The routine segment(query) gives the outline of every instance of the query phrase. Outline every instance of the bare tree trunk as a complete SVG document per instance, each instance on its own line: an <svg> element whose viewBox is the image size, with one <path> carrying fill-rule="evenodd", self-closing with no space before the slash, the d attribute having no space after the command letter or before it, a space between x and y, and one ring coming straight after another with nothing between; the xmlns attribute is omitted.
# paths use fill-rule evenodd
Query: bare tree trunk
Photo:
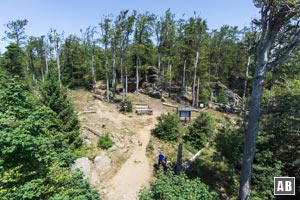
<svg viewBox="0 0 300 200"><path fill-rule="evenodd" d="M138 55L136 55L136 93L138 93L139 85L139 73L140 59Z"/></svg>
<svg viewBox="0 0 300 200"><path fill-rule="evenodd" d="M96 82L95 71L94 63L95 63L94 55L92 55L92 64L91 69L92 67L92 72L93 84L97 83Z"/></svg>
<svg viewBox="0 0 300 200"><path fill-rule="evenodd" d="M162 90L166 89L165 88L165 84L164 75L165 74L164 70L165 70L163 66L162 68L162 72L161 76L162 84Z"/></svg>
<svg viewBox="0 0 300 200"><path fill-rule="evenodd" d="M196 105L194 106L198 107L199 105L199 93L200 81L199 76L197 80L197 85L196 98L195 103Z"/></svg>
<svg viewBox="0 0 300 200"><path fill-rule="evenodd" d="M33 57L31 52L30 51L28 57L29 55L29 61L27 61L27 65L29 65L30 70L32 74L32 78L34 82L35 80L35 75L34 64Z"/></svg>
<svg viewBox="0 0 300 200"><path fill-rule="evenodd" d="M243 126L245 132L246 130L246 113L247 109L246 100L247 89L248 77L250 64L251 58L250 54L248 57L246 68L245 75L244 87L242 99L242 109L243 109L241 113L243 116Z"/></svg>
<svg viewBox="0 0 300 200"><path fill-rule="evenodd" d="M112 96L113 100L115 98L116 90L116 51L114 47L113 53L113 57L112 70L112 82L113 94L113 98Z"/></svg>
<svg viewBox="0 0 300 200"><path fill-rule="evenodd" d="M108 102L110 101L109 92L109 78L108 65L108 61L107 50L107 46L105 43L105 68L106 84L106 97Z"/></svg>
<svg viewBox="0 0 300 200"><path fill-rule="evenodd" d="M168 95L170 99L171 96L172 82L172 65L170 59L168 62L169 77L169 84Z"/></svg>
<svg viewBox="0 0 300 200"><path fill-rule="evenodd" d="M47 56L47 52L45 52L45 58L46 70L46 74L49 74L48 61Z"/></svg>
<svg viewBox="0 0 300 200"><path fill-rule="evenodd" d="M248 80L249 70L251 58L250 54L248 57L246 68L245 75L244 87L242 99L245 99L247 90L247 84Z"/></svg>
<svg viewBox="0 0 300 200"><path fill-rule="evenodd" d="M185 95L187 92L186 77L186 65L187 61L185 58L183 68L183 78L182 87L185 88Z"/></svg>
<svg viewBox="0 0 300 200"><path fill-rule="evenodd" d="M241 177L240 190L239 195L239 199L244 200L248 200L250 197L250 184L252 169L253 157L254 159L256 144L256 140L258 132L258 123L260 112L260 108L261 98L263 90L263 85L265 77L266 71L264 64L260 63L257 68L255 72L252 89L251 99L250 106L250 110L247 129L245 133L245 142L243 155L243 159Z"/></svg>
<svg viewBox="0 0 300 200"><path fill-rule="evenodd" d="M45 81L44 74L44 70L42 66L39 68L41 69L42 81L44 82Z"/></svg>
<svg viewBox="0 0 300 200"><path fill-rule="evenodd" d="M161 55L159 50L158 52L158 80L160 80L161 70Z"/></svg>
<svg viewBox="0 0 300 200"><path fill-rule="evenodd" d="M122 90L122 99L124 102L125 96L125 91L126 93L125 88L125 82L124 84L125 80L124 82L123 66L123 56L121 55L120 65L121 67L121 76Z"/></svg>
<svg viewBox="0 0 300 200"><path fill-rule="evenodd" d="M177 162L176 165L175 174L178 175L182 172L182 146L181 142L178 146Z"/></svg>
<svg viewBox="0 0 300 200"><path fill-rule="evenodd" d="M199 57L199 51L197 47L196 56L194 62L194 69L193 82L192 97L192 105L194 108L195 104L195 98L196 100L195 95L196 79L197 72L197 68Z"/></svg>
<svg viewBox="0 0 300 200"><path fill-rule="evenodd" d="M61 70L60 65L59 54L57 51L57 56L56 60L57 62L58 76L58 80L60 84L61 87Z"/></svg>
<svg viewBox="0 0 300 200"><path fill-rule="evenodd" d="M127 97L128 91L128 70L126 64L125 66L125 97Z"/></svg>

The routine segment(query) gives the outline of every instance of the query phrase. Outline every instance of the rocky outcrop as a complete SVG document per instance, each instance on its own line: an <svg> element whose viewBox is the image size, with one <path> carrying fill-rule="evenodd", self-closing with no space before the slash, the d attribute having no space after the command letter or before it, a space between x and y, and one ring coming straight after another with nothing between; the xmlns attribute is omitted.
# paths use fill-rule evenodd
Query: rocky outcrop
<svg viewBox="0 0 300 200"><path fill-rule="evenodd" d="M111 163L111 159L108 156L104 155L99 155L95 157L94 162L96 168L99 169L105 169L109 168Z"/></svg>
<svg viewBox="0 0 300 200"><path fill-rule="evenodd" d="M84 157L76 159L74 163L71 168L71 170L79 169L83 172L84 176L84 178L88 178L90 176L91 172L91 164L90 160L86 157Z"/></svg>

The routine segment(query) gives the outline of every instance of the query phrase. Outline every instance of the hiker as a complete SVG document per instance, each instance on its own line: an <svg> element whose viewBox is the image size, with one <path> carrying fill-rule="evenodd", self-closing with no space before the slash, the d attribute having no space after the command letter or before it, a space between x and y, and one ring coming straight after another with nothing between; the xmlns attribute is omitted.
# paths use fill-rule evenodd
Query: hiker
<svg viewBox="0 0 300 200"><path fill-rule="evenodd" d="M188 120L187 121L187 117L185 117L184 120L185 125L186 125Z"/></svg>
<svg viewBox="0 0 300 200"><path fill-rule="evenodd" d="M159 166L162 162L163 161L165 160L165 156L161 151L158 156L158 164Z"/></svg>

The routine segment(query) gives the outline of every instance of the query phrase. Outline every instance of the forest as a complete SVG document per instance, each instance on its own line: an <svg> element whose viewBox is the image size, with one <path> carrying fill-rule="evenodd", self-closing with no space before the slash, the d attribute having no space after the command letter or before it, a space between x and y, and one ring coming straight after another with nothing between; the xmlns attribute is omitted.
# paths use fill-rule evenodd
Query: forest
<svg viewBox="0 0 300 200"><path fill-rule="evenodd" d="M218 122L208 113L201 113L184 132L176 132L183 129L178 126L178 119L172 115L161 115L152 135L163 141L182 143L190 148L192 152L204 147L209 140L213 150L207 151L203 157L198 158L184 175L164 174L159 172L157 179L148 190L141 190L140 199L243 199L298 199L300 194L300 117L299 113L300 85L300 1L296 0L254 0L255 6L260 9L260 18L254 19L250 25L241 29L236 26L225 25L216 30L210 30L205 20L195 12L192 18L177 17L169 8L161 17L149 12L143 13L133 10L123 10L116 16L106 15L101 18L98 26L92 26L80 31L81 35L66 35L52 27L42 36L27 36L26 28L30 21L23 19L6 22L4 40L10 42L0 56L0 199L101 199L97 192L79 171L70 171L70 167L76 158L76 151L84 145L80 130L79 119L67 94L69 89L82 89L95 92L95 85L99 80L105 85L103 99L110 104L126 101L129 93L135 94L149 90L148 95L163 99L171 99L179 102L183 101L194 108L199 108L201 104L212 109L219 105L234 108L238 119L235 125L225 122ZM296 180L296 195L291 197L285 196L273 196L273 177L294 176ZM170 182L177 186L175 193L161 194L163 190L173 190L167 187ZM228 92L240 99L229 98ZM223 123L224 127L217 127L215 123ZM216 90L215 85L225 86ZM183 188L192 188L188 192Z"/></svg>

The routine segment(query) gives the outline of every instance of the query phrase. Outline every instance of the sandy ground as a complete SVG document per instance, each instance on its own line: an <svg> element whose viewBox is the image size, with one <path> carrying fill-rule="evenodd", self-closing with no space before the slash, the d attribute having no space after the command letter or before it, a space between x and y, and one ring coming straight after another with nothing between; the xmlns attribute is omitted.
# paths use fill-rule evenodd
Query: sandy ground
<svg viewBox="0 0 300 200"><path fill-rule="evenodd" d="M147 187L151 178L152 169L146 156L146 147L149 141L150 137L150 130L155 127L153 123L152 124L143 128L139 130L138 135L140 139L141 145L135 146L129 158L122 166L115 176L109 182L109 192L107 196L108 199L117 200L132 200L137 199L138 191L143 187Z"/></svg>
<svg viewBox="0 0 300 200"><path fill-rule="evenodd" d="M146 148L149 142L152 128L155 128L156 121L156 117L165 112L170 111L170 108L165 108L162 104L160 100L150 98L144 95L139 95L137 98L150 105L154 110L154 115L145 115L139 116L134 113L125 115L119 112L116 104L111 104L93 99L91 93L84 91L71 91L71 96L73 96L75 101L75 109L78 111L91 110L95 110L95 113L88 113L80 115L79 116L82 126L88 125L90 127L96 130L103 131L105 130L101 130L102 123L105 123L111 133L118 137L123 138L121 142L124 144L124 148L120 149L115 152L109 153L112 160L112 165L110 169L104 172L97 172L100 180L99 184L93 185L99 189L102 199L107 200L133 200L138 198L138 193L142 187L148 187L152 178L153 165L146 156ZM84 136L90 139L93 145L96 145L98 137L84 130ZM125 130L128 132L124 134L120 133ZM130 142L132 138L137 142ZM121 165L115 165L119 162ZM117 156L113 154L119 154Z"/></svg>

